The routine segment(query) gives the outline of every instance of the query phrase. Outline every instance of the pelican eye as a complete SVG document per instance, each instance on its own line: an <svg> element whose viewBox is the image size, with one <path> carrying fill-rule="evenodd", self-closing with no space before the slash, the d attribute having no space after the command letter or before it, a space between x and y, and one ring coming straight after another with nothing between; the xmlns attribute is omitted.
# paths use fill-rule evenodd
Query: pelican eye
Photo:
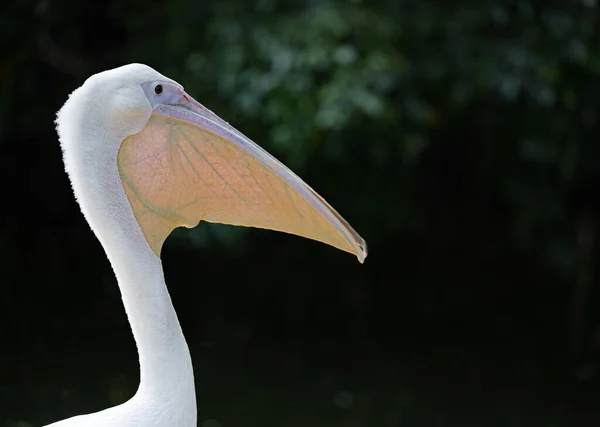
<svg viewBox="0 0 600 427"><path fill-rule="evenodd" d="M161 95L163 92L163 85L161 84L157 84L154 88L154 93L157 95Z"/></svg>

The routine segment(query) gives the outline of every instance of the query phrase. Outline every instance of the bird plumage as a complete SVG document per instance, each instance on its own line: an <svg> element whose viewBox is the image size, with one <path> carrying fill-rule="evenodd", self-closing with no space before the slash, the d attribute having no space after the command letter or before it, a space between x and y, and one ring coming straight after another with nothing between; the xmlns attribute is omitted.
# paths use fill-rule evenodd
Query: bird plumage
<svg viewBox="0 0 600 427"><path fill-rule="evenodd" d="M123 302L138 350L140 366L140 385L134 396L125 403L96 413L78 416L49 425L55 427L194 427L197 423L194 378L190 353L165 283L160 254L162 242L174 227L192 226L200 220L275 229L322 241L356 255L362 263L366 255L366 243L331 206L292 172L255 144L185 93L180 85L145 65L131 64L94 75L70 95L68 100L58 113L56 122L65 165L75 196L86 219L103 247L117 279ZM199 190L190 188L189 183L202 186Z"/></svg>

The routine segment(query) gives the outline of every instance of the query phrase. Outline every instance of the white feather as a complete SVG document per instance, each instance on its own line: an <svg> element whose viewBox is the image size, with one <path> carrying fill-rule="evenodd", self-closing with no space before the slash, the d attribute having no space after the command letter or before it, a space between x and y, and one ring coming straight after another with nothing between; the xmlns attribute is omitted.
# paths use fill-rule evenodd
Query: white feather
<svg viewBox="0 0 600 427"><path fill-rule="evenodd" d="M125 308L138 349L140 365L140 384L135 396L124 404L95 413L78 416L51 424L52 427L114 427L194 427L197 422L195 391L192 364L188 348L165 284L161 262L148 245L136 220L123 188L117 168L117 154L123 139L142 130L151 115L152 108L140 85L146 81L172 81L145 65L132 64L94 75L72 94L59 112L56 120L65 166L76 198L86 219L103 246L117 278Z"/></svg>

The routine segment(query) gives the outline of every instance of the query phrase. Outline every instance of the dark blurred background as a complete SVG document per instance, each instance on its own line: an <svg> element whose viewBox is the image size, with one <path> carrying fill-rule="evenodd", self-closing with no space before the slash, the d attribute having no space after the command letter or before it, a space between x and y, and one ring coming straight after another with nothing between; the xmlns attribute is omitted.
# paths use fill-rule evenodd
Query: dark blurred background
<svg viewBox="0 0 600 427"><path fill-rule="evenodd" d="M600 166L600 21L597 1L417 0L216 0L124 1L26 0L4 2L0 16L0 272L0 426L34 426L124 402L136 391L138 377L137 356L113 273L102 249L76 206L64 168L52 120L67 96L91 74L126 63L143 62L183 84L188 92L287 164L341 212L369 244L369 257L362 266L350 255L318 243L283 234L207 224L173 233L163 251L166 279L195 361L200 427L293 427L478 426L535 427L597 426L600 422L600 289L597 282Z"/></svg>

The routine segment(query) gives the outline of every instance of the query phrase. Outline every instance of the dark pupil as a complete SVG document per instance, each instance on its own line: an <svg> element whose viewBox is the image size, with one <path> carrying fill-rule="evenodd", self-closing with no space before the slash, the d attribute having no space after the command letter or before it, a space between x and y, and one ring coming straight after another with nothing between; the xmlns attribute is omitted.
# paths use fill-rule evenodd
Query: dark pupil
<svg viewBox="0 0 600 427"><path fill-rule="evenodd" d="M161 84L157 84L159 85L156 85L154 91L156 95L158 95L162 94L163 90L163 86Z"/></svg>

